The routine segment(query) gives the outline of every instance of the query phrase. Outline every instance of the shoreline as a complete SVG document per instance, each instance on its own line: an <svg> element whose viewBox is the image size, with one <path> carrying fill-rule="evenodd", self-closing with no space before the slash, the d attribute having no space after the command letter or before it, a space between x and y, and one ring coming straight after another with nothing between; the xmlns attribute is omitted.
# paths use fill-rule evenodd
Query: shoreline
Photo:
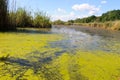
<svg viewBox="0 0 120 80"><path fill-rule="evenodd" d="M91 23L71 23L71 24L67 24L66 22L65 24L58 24L58 25L66 25L66 26L72 26L72 25L75 25L75 26L84 26L84 27L90 27L90 28L99 28L99 29L105 29L106 30L120 31L120 21L118 20L117 21L107 21L107 22L91 22ZM57 24L56 25L57 25Z"/></svg>
<svg viewBox="0 0 120 80"><path fill-rule="evenodd" d="M120 21L109 21L107 22L103 22L105 23L100 22L86 23L74 23L74 25L76 25L88 27L100 28L110 30L120 31Z"/></svg>
<svg viewBox="0 0 120 80"><path fill-rule="evenodd" d="M75 29L77 31L81 31L87 33L91 35L97 35L107 37L115 38L119 38L120 40L120 36L118 35L120 35L120 31L113 30L103 29L105 28L93 27L84 26L76 25L53 25L53 27L62 28L60 27L65 27Z"/></svg>

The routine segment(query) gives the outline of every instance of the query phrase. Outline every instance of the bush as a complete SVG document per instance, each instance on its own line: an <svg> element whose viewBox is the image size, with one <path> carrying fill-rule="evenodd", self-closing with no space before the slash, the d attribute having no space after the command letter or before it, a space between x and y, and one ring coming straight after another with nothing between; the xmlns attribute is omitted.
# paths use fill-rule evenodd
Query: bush
<svg viewBox="0 0 120 80"><path fill-rule="evenodd" d="M51 27L50 18L46 15L47 14L42 12L39 12L35 13L34 23L33 23L35 27L46 28L50 28Z"/></svg>
<svg viewBox="0 0 120 80"><path fill-rule="evenodd" d="M61 20L57 20L52 23L55 25L64 25L65 23L65 22Z"/></svg>
<svg viewBox="0 0 120 80"><path fill-rule="evenodd" d="M39 12L35 13L35 17L33 18L34 17L30 14L32 13L27 11L27 10L20 8L15 12L11 12L9 13L10 23L13 25L11 26L22 27L26 27L41 28L50 28L51 27L50 18L45 14L47 13Z"/></svg>

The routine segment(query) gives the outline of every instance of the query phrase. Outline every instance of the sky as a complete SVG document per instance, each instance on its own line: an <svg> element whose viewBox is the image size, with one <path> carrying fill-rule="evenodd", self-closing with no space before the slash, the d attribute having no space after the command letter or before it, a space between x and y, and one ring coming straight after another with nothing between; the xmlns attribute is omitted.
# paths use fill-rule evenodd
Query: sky
<svg viewBox="0 0 120 80"><path fill-rule="evenodd" d="M73 19L87 17L93 15L99 16L108 11L116 9L120 9L120 0L114 1L116 0L15 0L16 2L17 9L18 7L25 8L27 10L32 12L33 13L38 11L42 11L47 13L50 17L52 21L58 20L59 19L65 21ZM14 6L13 0L10 0L10 7Z"/></svg>

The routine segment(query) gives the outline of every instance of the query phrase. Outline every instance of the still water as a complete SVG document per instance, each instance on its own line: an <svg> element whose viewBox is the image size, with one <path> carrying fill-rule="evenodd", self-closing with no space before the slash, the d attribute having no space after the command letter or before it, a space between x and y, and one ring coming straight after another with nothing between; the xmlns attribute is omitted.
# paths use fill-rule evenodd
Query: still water
<svg viewBox="0 0 120 80"><path fill-rule="evenodd" d="M73 50L71 51L78 50L100 50L110 52L120 53L120 32L111 31L103 30L102 30L97 31L97 30L93 32L90 30L88 32L87 28L84 28L84 30L78 27L73 28L64 26L60 27L57 27L53 26L53 28L51 30L52 33L59 34L63 34L65 38L64 40L53 42L51 44L52 47L59 47L64 49L65 50L69 50L67 51ZM101 34L100 32L101 31Z"/></svg>

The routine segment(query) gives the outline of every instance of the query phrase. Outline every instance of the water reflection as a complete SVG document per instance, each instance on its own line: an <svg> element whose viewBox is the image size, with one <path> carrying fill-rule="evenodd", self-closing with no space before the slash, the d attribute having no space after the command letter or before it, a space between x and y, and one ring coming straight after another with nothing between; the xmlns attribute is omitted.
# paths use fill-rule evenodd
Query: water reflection
<svg viewBox="0 0 120 80"><path fill-rule="evenodd" d="M67 51L72 50L80 49L83 50L101 50L105 51L114 52L120 53L120 49L119 51L120 45L120 41L119 39L108 36L108 37L103 36L95 34L93 35L89 34L91 33L86 32L86 33L79 30L73 29L75 28L61 27L53 27L51 31L54 33L59 34L63 34L65 38L64 40L54 42L50 43L52 47L59 47L65 49L69 50ZM109 35L111 35L110 32Z"/></svg>

